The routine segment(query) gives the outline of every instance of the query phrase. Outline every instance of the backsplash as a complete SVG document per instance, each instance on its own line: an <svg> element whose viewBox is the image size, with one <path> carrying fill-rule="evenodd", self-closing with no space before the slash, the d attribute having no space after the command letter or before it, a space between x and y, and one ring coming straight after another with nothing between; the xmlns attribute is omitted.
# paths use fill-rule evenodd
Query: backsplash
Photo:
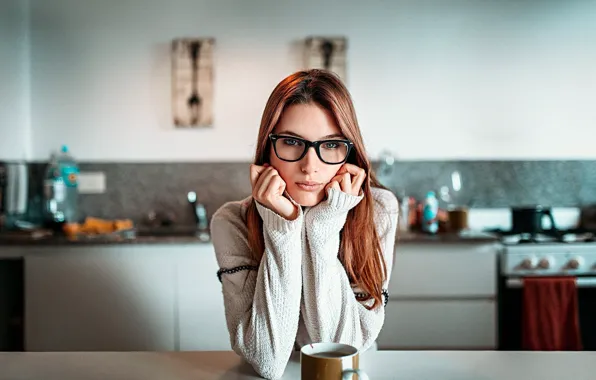
<svg viewBox="0 0 596 380"><path fill-rule="evenodd" d="M428 190L438 191L442 185L449 185L452 171L456 170L461 173L462 183L460 202L475 208L504 208L513 205L540 204L558 207L575 207L596 202L596 161L397 161L393 166L392 173L382 181L395 192L403 192L421 199ZM250 183L248 173L249 162L220 163L94 163L80 163L81 172L102 171L106 176L106 192L102 194L82 194L80 200L80 215L107 218L131 218L137 223L142 222L150 211L167 212L175 216L177 224L194 224L194 217L187 200L187 192L196 191L199 201L206 206L209 217L225 202L244 198L250 194ZM45 166L44 162L31 165L32 175L31 190L40 193L42 174Z"/></svg>

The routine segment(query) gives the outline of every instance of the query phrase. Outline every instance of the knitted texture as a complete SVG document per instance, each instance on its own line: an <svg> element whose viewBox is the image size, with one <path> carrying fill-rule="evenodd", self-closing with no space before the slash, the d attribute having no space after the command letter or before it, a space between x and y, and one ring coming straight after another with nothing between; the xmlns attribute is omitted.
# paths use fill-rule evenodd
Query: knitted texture
<svg viewBox="0 0 596 380"><path fill-rule="evenodd" d="M211 224L212 239L220 272L227 324L232 348L236 353L245 358L263 378L279 379L283 374L293 348L316 342L338 342L352 345L363 351L367 349L375 342L384 322L385 311L383 306L368 311L364 306L372 304L372 300L364 301L358 299L355 294L361 294L362 290L352 285L339 259L340 235L349 211L361 201L363 196L353 196L332 188L327 198L316 206L300 208L298 217L292 221L287 220L257 202L257 209L263 221L264 252L260 263L253 260L248 242L248 230L246 224L246 210L251 198L225 204L214 214ZM389 277L393 264L393 255L397 222L398 206L395 196L389 191L373 188L374 219ZM381 286L383 290L388 289L388 277ZM226 270L240 267L248 270Z"/></svg>

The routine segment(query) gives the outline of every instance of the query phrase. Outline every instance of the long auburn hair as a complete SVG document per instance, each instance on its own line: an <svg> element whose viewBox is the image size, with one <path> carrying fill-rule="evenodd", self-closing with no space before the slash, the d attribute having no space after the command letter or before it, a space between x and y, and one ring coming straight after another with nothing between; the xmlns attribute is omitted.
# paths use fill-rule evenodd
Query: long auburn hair
<svg viewBox="0 0 596 380"><path fill-rule="evenodd" d="M333 116L339 128L345 137L355 144L347 161L365 170L368 175L363 185L364 197L360 203L349 211L344 227L341 232L339 258L345 269L352 285L358 286L375 302L367 309L373 309L382 304L382 284L387 275L387 271L378 235L373 221L374 213L374 201L371 195L371 187L384 188L377 180L372 170L372 166L365 153L365 148L350 94L342 82L334 73L325 70L314 69L295 72L284 79L275 87L268 100L262 116L257 142L254 164L261 165L269 162L271 146L268 136L274 129L281 117L284 108L289 105L315 103L328 110ZM261 216L258 214L254 199L248 204L247 214L248 240L255 260L260 263L264 250L264 242Z"/></svg>

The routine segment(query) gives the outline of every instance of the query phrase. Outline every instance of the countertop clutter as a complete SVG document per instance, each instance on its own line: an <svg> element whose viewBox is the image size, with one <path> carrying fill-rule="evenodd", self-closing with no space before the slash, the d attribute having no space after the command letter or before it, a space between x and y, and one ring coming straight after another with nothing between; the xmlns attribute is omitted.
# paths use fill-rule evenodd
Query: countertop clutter
<svg viewBox="0 0 596 380"><path fill-rule="evenodd" d="M144 380L160 379L181 380L202 379L261 379L251 367L232 351L219 352L205 351L168 353L144 352L26 353L0 353L0 379L31 380L35 379L54 380L107 380L111 379ZM556 380L567 378L578 380L593 379L596 372L596 364L591 353L545 352L446 351L369 351L361 355L361 368L365 370L371 379L411 380L426 379L459 380L525 380L529 379ZM299 352L294 352L287 366L282 379L300 379L300 363Z"/></svg>
<svg viewBox="0 0 596 380"><path fill-rule="evenodd" d="M62 234L55 234L48 231L30 231L0 233L0 246L5 245L15 246L22 245L30 245L39 246L48 245L52 246L61 245L84 245L155 244L201 244L210 243L209 231L196 231L190 227L147 229L140 228L133 231L127 230L105 236L69 237ZM495 242L499 240L498 235L477 231L464 231L457 233L446 232L433 235L410 231L408 232L398 232L396 239L397 244L406 243L476 243Z"/></svg>
<svg viewBox="0 0 596 380"><path fill-rule="evenodd" d="M202 239L195 235L173 235L169 236L159 235L143 235L132 238L118 239L86 239L80 240L72 239L62 236L50 236L42 238L32 239L5 237L0 235L0 246L54 246L101 245L132 245L136 244L140 245L147 244L205 244L211 242Z"/></svg>
<svg viewBox="0 0 596 380"><path fill-rule="evenodd" d="M210 242L209 230L198 231L194 226L147 227L140 226L129 228L117 229L102 233L60 233L45 229L0 232L0 245L19 246L19 245L32 246L80 245L119 245L142 244L202 244Z"/></svg>
<svg viewBox="0 0 596 380"><path fill-rule="evenodd" d="M466 230L459 232L444 232L431 235L419 232L397 232L397 242L408 243L468 243L466 242L474 243L495 242L500 239L497 235L480 231Z"/></svg>

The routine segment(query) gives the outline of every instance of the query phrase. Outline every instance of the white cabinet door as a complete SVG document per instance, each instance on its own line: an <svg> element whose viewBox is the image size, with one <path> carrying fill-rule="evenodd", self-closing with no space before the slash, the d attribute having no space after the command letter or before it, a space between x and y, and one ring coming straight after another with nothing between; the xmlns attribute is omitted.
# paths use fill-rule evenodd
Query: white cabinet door
<svg viewBox="0 0 596 380"><path fill-rule="evenodd" d="M497 261L498 246L491 244L486 245L470 244L429 244L404 244L397 247L389 288L390 297L397 298L422 298L426 297L457 298L484 297L488 298L496 296L497 269L496 265Z"/></svg>
<svg viewBox="0 0 596 380"><path fill-rule="evenodd" d="M385 323L377 341L379 349L496 349L496 303L490 300L450 301L399 301L391 300L387 306Z"/></svg>
<svg viewBox="0 0 596 380"><path fill-rule="evenodd" d="M221 287L216 275L218 268L215 256L213 245L209 244L189 246L178 252L177 269L178 316L179 324L179 349L183 351L188 350L230 350L231 348L225 317L223 298Z"/></svg>
<svg viewBox="0 0 596 380"><path fill-rule="evenodd" d="M26 323L26 349L33 351L96 351L175 350L175 295L174 260L167 253L169 247L126 245L98 246L44 247L27 252L25 261Z"/></svg>

